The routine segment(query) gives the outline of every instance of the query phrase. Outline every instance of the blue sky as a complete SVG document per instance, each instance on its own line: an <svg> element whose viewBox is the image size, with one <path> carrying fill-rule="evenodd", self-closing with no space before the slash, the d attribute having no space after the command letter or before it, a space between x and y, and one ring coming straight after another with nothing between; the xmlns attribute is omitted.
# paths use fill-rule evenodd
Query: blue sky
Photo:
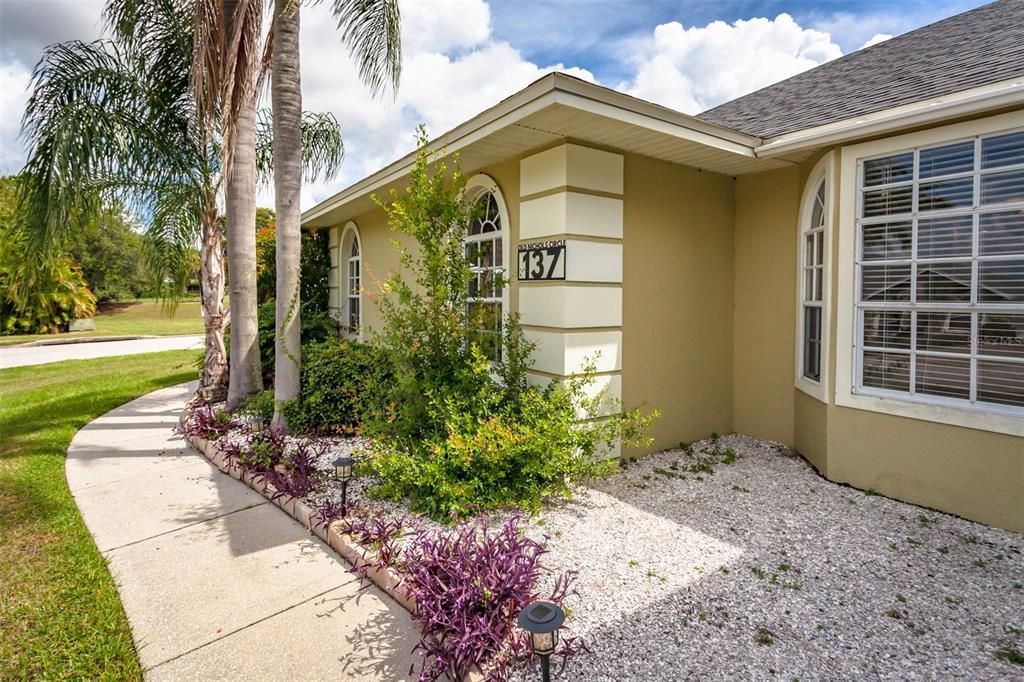
<svg viewBox="0 0 1024 682"><path fill-rule="evenodd" d="M659 24L678 20L685 26L703 26L715 21L731 22L754 17L773 17L786 12L803 26L829 32L844 53L857 49L875 34L899 34L984 4L977 0L820 0L813 2L802 0L663 0L632 2L617 0L492 0L491 4L493 36L515 45L526 58L537 63L556 63L577 64L589 69L603 82L617 82L629 76L629 69L618 48L632 38L642 38Z"/></svg>
<svg viewBox="0 0 1024 682"><path fill-rule="evenodd" d="M403 83L394 98L373 99L360 83L323 2L303 8L302 67L304 106L313 111L332 111L342 124L347 156L339 178L304 187L303 207L309 206L411 150L415 125L423 122L431 135L439 135L555 69L688 113L693 114L859 49L870 40L883 40L985 3L975 0L817 0L637 0L403 0ZM100 36L102 0L0 0L0 173L18 172L26 155L17 135L32 68L46 44L73 39L91 40ZM269 191L265 191L260 204L274 205Z"/></svg>

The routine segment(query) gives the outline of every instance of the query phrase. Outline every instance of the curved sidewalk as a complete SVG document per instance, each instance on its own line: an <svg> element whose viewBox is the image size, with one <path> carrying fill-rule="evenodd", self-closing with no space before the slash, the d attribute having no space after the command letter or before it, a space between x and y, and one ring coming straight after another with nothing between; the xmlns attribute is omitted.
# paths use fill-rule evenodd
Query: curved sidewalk
<svg viewBox="0 0 1024 682"><path fill-rule="evenodd" d="M69 448L66 469L68 483L82 515L117 584L147 680L259 680L263 679L346 680L392 680L404 678L417 657L412 651L419 635L407 613L373 586L360 590L358 579L347 571L347 565L316 537L244 484L223 474L173 432L193 385L180 385L145 395L95 420L76 434Z"/></svg>

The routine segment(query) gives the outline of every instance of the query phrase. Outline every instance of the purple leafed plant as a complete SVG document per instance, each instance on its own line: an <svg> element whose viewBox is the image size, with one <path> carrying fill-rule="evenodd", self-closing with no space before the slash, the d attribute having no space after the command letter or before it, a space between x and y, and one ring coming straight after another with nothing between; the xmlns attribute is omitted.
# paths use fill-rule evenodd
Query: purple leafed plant
<svg viewBox="0 0 1024 682"><path fill-rule="evenodd" d="M286 437L283 431L261 426L254 427L246 423L233 434L234 438L228 439L219 448L233 466L254 473L271 470L283 462L286 448Z"/></svg>
<svg viewBox="0 0 1024 682"><path fill-rule="evenodd" d="M180 433L189 438L201 438L205 440L217 440L230 431L232 427L231 418L225 413L218 413L209 404L199 404L177 429Z"/></svg>
<svg viewBox="0 0 1024 682"><path fill-rule="evenodd" d="M364 580L371 568L395 568L402 571L402 548L399 542L404 530L405 519L370 519L360 516L345 517L345 531L360 545L373 553L368 555L364 553L364 558L369 563L354 567L350 570Z"/></svg>
<svg viewBox="0 0 1024 682"><path fill-rule="evenodd" d="M325 475L316 465L328 450L325 442L312 440L303 440L298 443L294 452L270 468L259 470L254 477L258 481L272 485L275 491L271 498L273 500L284 497L293 499L304 497L318 488L322 482Z"/></svg>
<svg viewBox="0 0 1024 682"><path fill-rule="evenodd" d="M542 570L540 559L546 551L543 546L520 531L521 518L513 517L497 531L491 531L484 522L463 524L443 533L425 530L416 532L402 559L405 585L415 600L414 618L423 626L423 635L417 648L424 660L418 677L422 681L433 681L445 675L454 680L465 680L474 669L486 670L491 680L506 680L510 662L528 656L527 636L517 627L516 618L525 605L539 598L536 589ZM576 574L567 573L559 576L549 600L561 604L570 592ZM586 649L574 638L558 652L567 658Z"/></svg>

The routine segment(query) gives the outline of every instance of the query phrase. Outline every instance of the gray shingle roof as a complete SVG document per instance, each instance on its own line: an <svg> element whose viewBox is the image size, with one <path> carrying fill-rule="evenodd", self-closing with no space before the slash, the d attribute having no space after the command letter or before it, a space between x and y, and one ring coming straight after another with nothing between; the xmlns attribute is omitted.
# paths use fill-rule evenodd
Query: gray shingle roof
<svg viewBox="0 0 1024 682"><path fill-rule="evenodd" d="M767 138L1005 80L1024 74L1024 0L1000 0L946 19L850 54L701 113L698 118L762 138Z"/></svg>

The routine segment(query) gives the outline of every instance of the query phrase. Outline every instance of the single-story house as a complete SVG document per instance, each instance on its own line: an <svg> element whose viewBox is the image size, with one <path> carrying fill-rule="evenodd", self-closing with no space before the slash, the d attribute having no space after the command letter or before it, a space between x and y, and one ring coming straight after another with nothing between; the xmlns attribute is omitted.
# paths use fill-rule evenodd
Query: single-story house
<svg viewBox="0 0 1024 682"><path fill-rule="evenodd" d="M740 432L790 445L830 480L1024 532L1024 0L1001 0L864 49L693 116L554 72L432 141L432 147L459 153L471 196L485 203L484 218L467 227L467 247L483 283L497 269L511 282L499 292L483 285L473 303L519 313L526 335L538 344L531 373L541 382L576 372L583 358L599 350L599 384L625 405L657 407L663 415L653 426L651 452L719 432ZM304 228L331 231L331 309L363 339L381 323L372 293L398 263L384 215L371 198L403 186L415 154L408 155L304 212Z"/></svg>

